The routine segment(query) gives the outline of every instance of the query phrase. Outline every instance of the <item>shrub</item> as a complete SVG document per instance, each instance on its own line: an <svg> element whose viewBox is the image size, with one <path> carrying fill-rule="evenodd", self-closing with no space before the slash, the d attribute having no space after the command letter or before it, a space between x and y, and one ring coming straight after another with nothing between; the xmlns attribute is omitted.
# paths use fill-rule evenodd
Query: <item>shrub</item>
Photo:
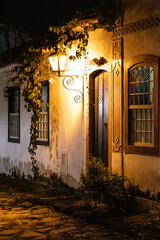
<svg viewBox="0 0 160 240"><path fill-rule="evenodd" d="M105 167L101 159L100 159L96 157L90 157L88 164L86 173L81 175L81 182L80 193L82 198L88 206L89 205L95 205L99 203L104 203L108 205L114 209L125 209L129 198L128 192L129 188L127 186L126 188L127 179L124 177L122 177L117 174L110 173L107 167Z"/></svg>

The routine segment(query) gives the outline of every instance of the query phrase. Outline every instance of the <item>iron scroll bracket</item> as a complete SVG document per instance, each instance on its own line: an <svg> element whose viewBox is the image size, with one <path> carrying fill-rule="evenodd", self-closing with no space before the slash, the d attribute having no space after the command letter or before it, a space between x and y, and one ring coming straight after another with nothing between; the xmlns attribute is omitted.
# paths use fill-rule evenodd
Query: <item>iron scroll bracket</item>
<svg viewBox="0 0 160 240"><path fill-rule="evenodd" d="M67 76L63 78L63 85L67 90L71 90L77 92L78 92L78 94L74 96L74 101L77 103L81 103L83 101L84 97L84 95L82 91L76 89L70 88L67 86L72 86L74 83L74 77L72 76Z"/></svg>

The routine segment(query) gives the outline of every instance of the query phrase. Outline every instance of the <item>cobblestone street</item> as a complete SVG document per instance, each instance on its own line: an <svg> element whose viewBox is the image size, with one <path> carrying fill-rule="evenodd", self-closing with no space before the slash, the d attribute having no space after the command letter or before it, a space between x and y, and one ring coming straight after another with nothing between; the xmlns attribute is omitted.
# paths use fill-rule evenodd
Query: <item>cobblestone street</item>
<svg viewBox="0 0 160 240"><path fill-rule="evenodd" d="M13 239L17 240L30 239L84 239L106 239L110 240L125 239L131 239L124 235L111 231L109 231L101 226L95 225L89 225L77 219L75 219L60 212L56 211L50 207L33 204L29 201L24 201L19 204L16 204L17 198L10 193L4 192L0 192L0 240L8 240ZM30 195L25 197L30 197Z"/></svg>
<svg viewBox="0 0 160 240"><path fill-rule="evenodd" d="M50 182L40 181L38 182L17 177L6 176L0 174L0 240L23 240L27 239L66 240L78 239L79 240L87 239L94 240L94 239L101 240L159 240L160 236L159 217L151 216L146 213L140 213L136 212L131 214L119 212L112 212L110 208L106 205L97 205L96 207L88 208L77 192L55 179Z"/></svg>

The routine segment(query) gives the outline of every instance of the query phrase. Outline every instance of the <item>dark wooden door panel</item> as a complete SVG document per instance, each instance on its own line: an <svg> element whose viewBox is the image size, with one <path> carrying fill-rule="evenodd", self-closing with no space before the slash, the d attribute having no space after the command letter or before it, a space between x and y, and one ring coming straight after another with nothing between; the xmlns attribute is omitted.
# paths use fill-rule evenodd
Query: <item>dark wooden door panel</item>
<svg viewBox="0 0 160 240"><path fill-rule="evenodd" d="M103 125L104 131L104 148L103 153L104 151L104 156L103 156L105 164L108 166L108 83L107 72L104 72L104 106L103 104L104 108L104 121Z"/></svg>
<svg viewBox="0 0 160 240"><path fill-rule="evenodd" d="M107 165L108 165L108 83L107 72L102 72L95 76L94 81L94 95L93 93L94 98L93 100L94 104L94 108L93 115L94 115L93 120L93 127L94 135L93 133L94 141L93 152L95 156L102 158L103 162Z"/></svg>

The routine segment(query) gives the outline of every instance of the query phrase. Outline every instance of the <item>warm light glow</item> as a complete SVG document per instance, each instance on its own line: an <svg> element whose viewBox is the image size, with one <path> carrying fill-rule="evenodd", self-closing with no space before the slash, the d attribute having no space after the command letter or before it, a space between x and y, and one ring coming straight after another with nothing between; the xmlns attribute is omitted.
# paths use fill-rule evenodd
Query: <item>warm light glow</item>
<svg viewBox="0 0 160 240"><path fill-rule="evenodd" d="M67 91L64 88L66 99L66 105L69 102L71 106L72 111L77 115L77 118L80 113L81 115L82 105L83 104L77 104L74 99L76 98L76 99L80 97L80 99L83 97L80 92L84 93L83 92L83 77L78 76L74 78L74 82L73 85L69 85L71 86L65 85L71 89ZM75 90L72 90L73 89Z"/></svg>
<svg viewBox="0 0 160 240"><path fill-rule="evenodd" d="M81 59L77 59L73 61L74 60L68 60L67 67L67 74L72 75L82 76L84 72L84 66L85 68L84 63L84 61L83 56Z"/></svg>
<svg viewBox="0 0 160 240"><path fill-rule="evenodd" d="M66 57L65 55L59 56L61 57L51 55L50 54L49 59L53 72L58 72L58 76L60 76L60 73L63 72L64 72L66 63Z"/></svg>
<svg viewBox="0 0 160 240"><path fill-rule="evenodd" d="M66 60L66 56L61 56L60 58L59 56L59 61L60 71L64 71L65 70Z"/></svg>
<svg viewBox="0 0 160 240"><path fill-rule="evenodd" d="M54 71L58 71L58 58L56 57L50 56L49 59L50 63L52 67L53 72Z"/></svg>

